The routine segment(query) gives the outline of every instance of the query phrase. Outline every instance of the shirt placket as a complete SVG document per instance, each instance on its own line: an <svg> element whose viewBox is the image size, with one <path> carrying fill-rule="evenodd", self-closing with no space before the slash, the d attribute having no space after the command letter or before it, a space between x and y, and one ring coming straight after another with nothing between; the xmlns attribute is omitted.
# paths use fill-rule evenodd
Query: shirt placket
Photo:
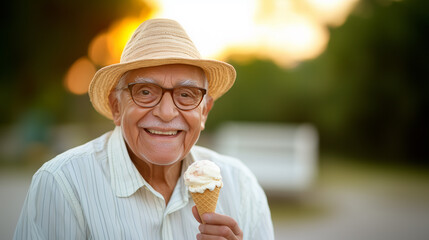
<svg viewBox="0 0 429 240"><path fill-rule="evenodd" d="M174 190L171 198L169 203L164 212L163 218L162 235L163 239L170 239L172 240L176 238L174 238L173 229L174 225L172 225L170 215L175 212L178 211L184 207L188 204L188 199L187 194L184 189L185 189L184 183L180 178Z"/></svg>

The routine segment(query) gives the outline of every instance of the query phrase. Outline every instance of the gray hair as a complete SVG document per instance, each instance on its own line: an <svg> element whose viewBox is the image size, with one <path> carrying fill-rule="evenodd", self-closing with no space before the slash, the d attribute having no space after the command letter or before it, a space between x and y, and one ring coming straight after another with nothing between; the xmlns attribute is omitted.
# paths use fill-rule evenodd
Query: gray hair
<svg viewBox="0 0 429 240"><path fill-rule="evenodd" d="M126 79L130 71L128 71L124 73L118 81L118 82L114 90L115 92L115 96L118 102L120 102L120 95L122 91L119 90L126 88Z"/></svg>

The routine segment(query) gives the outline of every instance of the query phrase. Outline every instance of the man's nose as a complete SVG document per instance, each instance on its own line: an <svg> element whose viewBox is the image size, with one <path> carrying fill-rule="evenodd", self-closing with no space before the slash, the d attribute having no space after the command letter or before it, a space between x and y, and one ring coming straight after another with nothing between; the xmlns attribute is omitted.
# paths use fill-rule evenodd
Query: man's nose
<svg viewBox="0 0 429 240"><path fill-rule="evenodd" d="M165 92L159 104L154 107L153 114L158 117L165 122L168 122L172 120L177 116L178 116L179 112L173 101L172 95L168 92Z"/></svg>

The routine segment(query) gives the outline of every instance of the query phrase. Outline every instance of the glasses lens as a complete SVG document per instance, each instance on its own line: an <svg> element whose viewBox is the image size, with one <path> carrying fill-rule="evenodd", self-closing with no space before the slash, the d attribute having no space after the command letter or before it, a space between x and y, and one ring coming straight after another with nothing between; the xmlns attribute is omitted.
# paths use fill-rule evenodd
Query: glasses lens
<svg viewBox="0 0 429 240"><path fill-rule="evenodd" d="M141 84L135 84L132 88L132 96L135 102L139 105L145 107L150 107L158 103L158 101L162 94L162 88L158 86L153 84L147 83L143 83Z"/></svg>
<svg viewBox="0 0 429 240"><path fill-rule="evenodd" d="M202 91L198 88L190 87L180 87L174 89L173 96L175 102L178 107L184 110L191 109L195 108L200 102L203 96L203 95Z"/></svg>

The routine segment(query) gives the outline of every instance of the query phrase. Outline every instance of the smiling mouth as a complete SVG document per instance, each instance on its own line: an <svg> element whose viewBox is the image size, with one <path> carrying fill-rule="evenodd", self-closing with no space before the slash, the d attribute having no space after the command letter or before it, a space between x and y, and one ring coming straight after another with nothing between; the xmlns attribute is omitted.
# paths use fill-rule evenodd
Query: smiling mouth
<svg viewBox="0 0 429 240"><path fill-rule="evenodd" d="M167 131L162 131L150 129L145 129L145 131L153 135L171 136L174 136L181 132L181 130Z"/></svg>

